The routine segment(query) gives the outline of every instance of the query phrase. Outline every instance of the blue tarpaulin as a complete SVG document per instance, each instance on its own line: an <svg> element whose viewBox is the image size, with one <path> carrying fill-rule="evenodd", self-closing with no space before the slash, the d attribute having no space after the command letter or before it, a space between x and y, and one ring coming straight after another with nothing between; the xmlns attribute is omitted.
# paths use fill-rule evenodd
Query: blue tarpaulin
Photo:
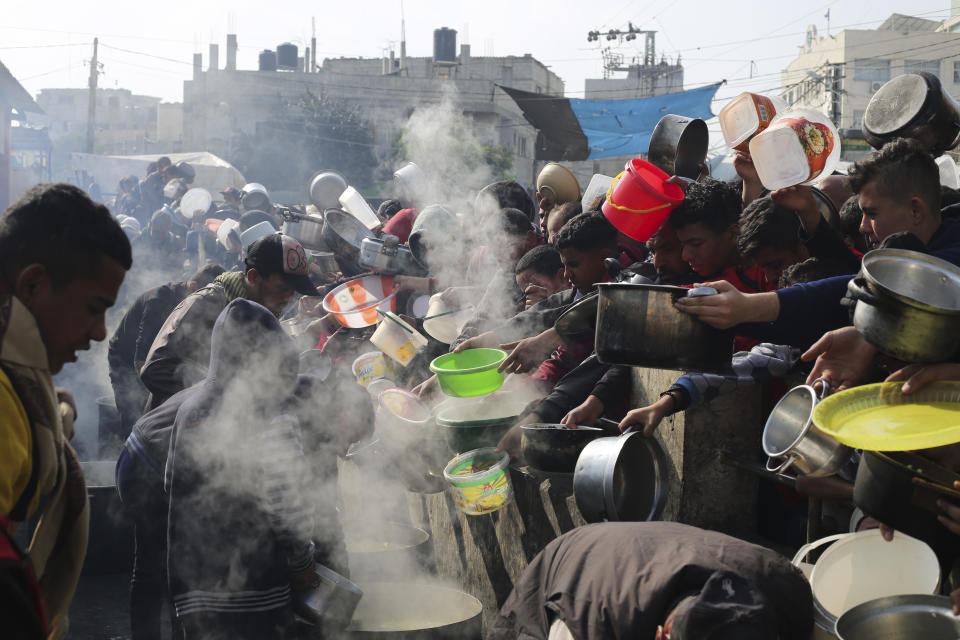
<svg viewBox="0 0 960 640"><path fill-rule="evenodd" d="M627 100L603 100L569 99L570 106L586 137L589 148L587 159L615 156L638 155L647 152L652 133L661 117L669 113L706 120L715 116L709 106L721 82L697 89L650 98Z"/></svg>

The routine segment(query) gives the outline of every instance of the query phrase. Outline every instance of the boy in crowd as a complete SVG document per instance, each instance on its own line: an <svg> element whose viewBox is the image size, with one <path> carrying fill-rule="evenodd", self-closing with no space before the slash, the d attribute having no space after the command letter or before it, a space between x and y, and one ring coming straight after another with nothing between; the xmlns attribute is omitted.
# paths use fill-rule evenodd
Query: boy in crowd
<svg viewBox="0 0 960 640"><path fill-rule="evenodd" d="M517 286L523 291L524 299L524 310L554 294L566 290L568 286L560 253L551 245L541 245L535 247L526 253L516 264L515 274Z"/></svg>

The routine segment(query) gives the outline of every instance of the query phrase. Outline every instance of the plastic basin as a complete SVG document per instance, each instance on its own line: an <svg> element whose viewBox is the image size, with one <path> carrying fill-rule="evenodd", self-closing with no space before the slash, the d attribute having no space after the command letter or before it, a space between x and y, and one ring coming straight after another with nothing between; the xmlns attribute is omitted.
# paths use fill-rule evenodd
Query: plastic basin
<svg viewBox="0 0 960 640"><path fill-rule="evenodd" d="M323 300L323 308L328 313L332 313L341 325L351 328L363 328L377 324L379 317L378 311L394 311L396 290L392 276L367 276L346 282L327 294Z"/></svg>
<svg viewBox="0 0 960 640"><path fill-rule="evenodd" d="M441 389L445 394L456 397L474 397L488 394L500 388L504 381L504 374L496 370L508 355L503 350L482 348L465 350L459 353L449 353L438 357L431 362L430 370L437 375Z"/></svg>
<svg viewBox="0 0 960 640"><path fill-rule="evenodd" d="M463 401L449 401L438 406L436 410L436 423L443 431L450 450L459 453L483 447L494 447L525 411L528 403L526 399L508 396L492 396Z"/></svg>
<svg viewBox="0 0 960 640"><path fill-rule="evenodd" d="M505 453L499 453L489 447L466 452L455 457L449 462L444 470L444 476L453 488L454 499L461 511L468 515L481 515L498 510L513 500L513 491L508 471L509 455Z"/></svg>
<svg viewBox="0 0 960 640"><path fill-rule="evenodd" d="M394 442L402 446L411 446L426 434L426 430L432 417L429 407L422 403L417 396L406 390L399 388L389 388L379 394L375 421L376 433L386 440Z"/></svg>

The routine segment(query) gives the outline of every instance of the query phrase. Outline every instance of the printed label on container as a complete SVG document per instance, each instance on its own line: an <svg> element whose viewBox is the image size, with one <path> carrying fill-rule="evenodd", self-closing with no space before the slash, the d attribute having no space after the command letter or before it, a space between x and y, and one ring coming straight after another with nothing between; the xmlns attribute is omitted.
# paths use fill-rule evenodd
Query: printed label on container
<svg viewBox="0 0 960 640"><path fill-rule="evenodd" d="M810 171L807 180L810 180L820 175L824 168L827 160L834 148L835 140L832 132L828 126L820 123L814 122L801 118L790 118L780 121L778 125L792 128L796 133L806 156Z"/></svg>

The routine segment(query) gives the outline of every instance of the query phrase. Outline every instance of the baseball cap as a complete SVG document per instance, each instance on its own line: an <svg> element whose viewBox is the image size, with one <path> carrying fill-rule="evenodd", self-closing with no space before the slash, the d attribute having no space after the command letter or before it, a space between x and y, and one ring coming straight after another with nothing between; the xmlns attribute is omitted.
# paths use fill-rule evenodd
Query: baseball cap
<svg viewBox="0 0 960 640"><path fill-rule="evenodd" d="M320 295L309 279L308 274L308 262L306 254L302 246L296 239L281 233L273 233L257 240L247 247L246 265L250 268L254 268L263 275L281 274L289 285L297 292L309 296L316 296Z"/></svg>
<svg viewBox="0 0 960 640"><path fill-rule="evenodd" d="M672 631L670 635L672 640L775 640L778 636L777 619L768 601L750 581L730 571L716 571L709 578L700 593L689 600L674 614Z"/></svg>
<svg viewBox="0 0 960 640"><path fill-rule="evenodd" d="M239 198L242 196L242 192L234 187L227 187L227 188L219 192L223 195L231 195Z"/></svg>

